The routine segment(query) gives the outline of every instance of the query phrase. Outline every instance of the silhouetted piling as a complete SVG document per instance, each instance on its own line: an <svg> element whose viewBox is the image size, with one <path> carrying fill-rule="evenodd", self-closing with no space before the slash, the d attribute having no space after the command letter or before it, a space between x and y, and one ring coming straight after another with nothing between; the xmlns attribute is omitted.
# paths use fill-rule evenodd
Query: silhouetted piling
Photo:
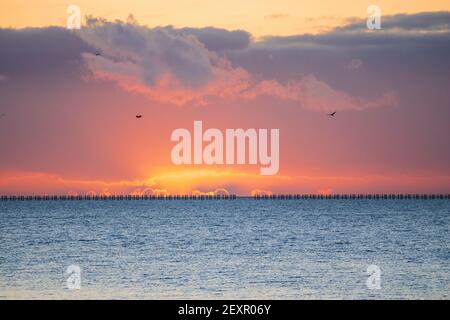
<svg viewBox="0 0 450 320"><path fill-rule="evenodd" d="M131 200L194 200L198 201L211 200L234 200L240 198L252 198L256 200L334 200L378 200L382 199L399 200L410 199L419 200L439 200L450 199L450 194L325 194L261 194L248 197L227 194L219 195L211 195L206 195L0 195L0 201L74 201L78 200L91 201L95 200L100 201L105 201L112 200L116 201Z"/></svg>

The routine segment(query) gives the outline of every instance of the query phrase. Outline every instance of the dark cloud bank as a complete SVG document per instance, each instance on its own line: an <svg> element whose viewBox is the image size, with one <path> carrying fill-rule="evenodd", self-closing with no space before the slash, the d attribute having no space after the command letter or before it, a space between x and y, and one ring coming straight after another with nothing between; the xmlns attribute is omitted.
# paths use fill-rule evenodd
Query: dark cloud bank
<svg viewBox="0 0 450 320"><path fill-rule="evenodd" d="M410 15L397 15L383 18L382 22L383 30L368 32L365 28L365 20L354 22L329 32L316 35L274 36L255 41L248 32L240 30L232 31L210 27L206 28L188 28L176 29L171 26L156 28L152 41L159 42L157 49L164 52L148 52L158 58L146 68L155 70L162 56L181 77L202 84L202 76L207 81L210 73L209 66L201 60L209 51L227 59L236 67L241 67L253 74L266 79L275 79L279 81L287 81L311 74L323 79L332 86L351 92L357 87L361 87L360 95L364 96L371 95L362 88L372 88L374 96L388 89L394 89L389 79L399 80L415 70L420 77L430 76L435 79L446 80L450 70L450 12L433 12ZM83 61L81 54L85 52L95 53L97 49L95 44L64 28L16 29L0 29L0 75L13 79L30 73L77 72ZM120 41L125 41L139 53L141 39L130 33L125 24L115 26L115 35L111 38L120 45ZM193 37L208 50L204 52L189 40L189 36ZM359 62L357 68L350 67L355 60Z"/></svg>

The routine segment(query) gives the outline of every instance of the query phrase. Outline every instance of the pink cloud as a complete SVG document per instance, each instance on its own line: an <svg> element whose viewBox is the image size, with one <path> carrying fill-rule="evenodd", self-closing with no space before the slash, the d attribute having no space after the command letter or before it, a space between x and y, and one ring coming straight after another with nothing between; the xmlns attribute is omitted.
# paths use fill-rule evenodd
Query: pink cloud
<svg viewBox="0 0 450 320"><path fill-rule="evenodd" d="M206 106L211 98L234 100L250 100L266 96L297 103L304 108L312 111L357 110L396 105L398 99L394 93L390 92L375 100L365 100L353 97L345 92L336 90L312 74L300 79L293 79L285 84L272 79L259 79L243 68L235 67L225 58L208 49L194 36L172 28L156 28L152 29L135 24L118 22L112 23L93 19L80 34L83 39L93 46L98 47L103 54L99 55L84 52L83 57L93 79L116 82L123 90L144 95L152 100L182 106L189 103Z"/></svg>
<svg viewBox="0 0 450 320"><path fill-rule="evenodd" d="M393 106L398 104L398 98L395 92L388 92L377 99L373 100L367 100L356 98L344 92L335 90L326 83L317 79L315 76L311 75L304 78L298 88L301 90L301 96L299 99L303 104L303 108L315 111L320 111L327 112L332 111L355 110L362 110L372 108Z"/></svg>
<svg viewBox="0 0 450 320"><path fill-rule="evenodd" d="M211 191L203 191L197 190L197 189L192 191L192 195L198 196L201 195L230 195L230 194L226 189L222 188Z"/></svg>

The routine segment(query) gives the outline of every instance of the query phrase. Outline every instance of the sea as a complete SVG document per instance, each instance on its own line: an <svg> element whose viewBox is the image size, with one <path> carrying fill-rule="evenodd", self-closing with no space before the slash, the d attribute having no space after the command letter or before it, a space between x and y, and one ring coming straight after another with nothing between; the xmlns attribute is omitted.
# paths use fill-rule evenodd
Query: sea
<svg viewBox="0 0 450 320"><path fill-rule="evenodd" d="M365 299L450 299L450 199L319 199L257 200L250 198L238 198L231 200L154 200L0 201L0 299Z"/></svg>

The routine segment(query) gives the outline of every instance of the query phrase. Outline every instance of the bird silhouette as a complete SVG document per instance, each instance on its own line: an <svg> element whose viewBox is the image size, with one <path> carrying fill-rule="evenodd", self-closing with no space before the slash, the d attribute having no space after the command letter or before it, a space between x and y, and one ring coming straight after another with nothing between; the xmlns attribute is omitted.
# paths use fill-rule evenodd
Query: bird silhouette
<svg viewBox="0 0 450 320"><path fill-rule="evenodd" d="M136 119L137 117L138 119L143 117L141 116L143 115L136 115Z"/></svg>
<svg viewBox="0 0 450 320"><path fill-rule="evenodd" d="M96 52L95 55L97 56L101 56L101 53L100 52Z"/></svg>
<svg viewBox="0 0 450 320"><path fill-rule="evenodd" d="M333 112L327 115L334 117L336 113L336 111Z"/></svg>

